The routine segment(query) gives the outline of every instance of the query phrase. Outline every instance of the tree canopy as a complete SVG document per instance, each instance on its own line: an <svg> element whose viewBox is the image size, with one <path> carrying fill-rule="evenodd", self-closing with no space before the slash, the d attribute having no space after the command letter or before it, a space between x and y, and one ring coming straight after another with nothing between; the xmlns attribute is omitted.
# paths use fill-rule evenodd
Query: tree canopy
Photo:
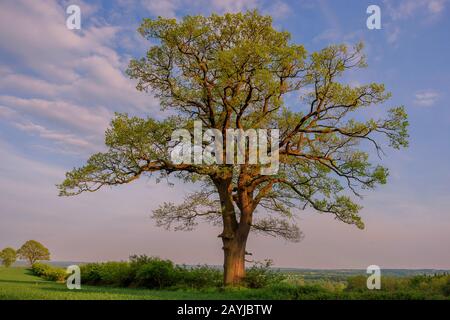
<svg viewBox="0 0 450 320"><path fill-rule="evenodd" d="M10 247L7 247L0 251L0 259L5 267L10 267L17 259L17 255L16 250Z"/></svg>
<svg viewBox="0 0 450 320"><path fill-rule="evenodd" d="M364 224L359 214L361 207L357 202L364 190L386 183L389 170L372 160L383 154L383 140L396 149L407 146L407 115L402 105L386 109L382 107L391 95L380 82L353 86L344 81L343 75L349 71L367 67L361 42L352 47L345 45L331 45L317 52L308 53L303 45L292 43L289 32L275 30L271 17L252 12L205 16L186 16L181 20L161 18L144 20L139 28L139 33L153 44L143 58L131 60L127 72L132 79L136 79L138 90L148 92L158 97L163 110L169 111L170 116L163 119L130 117L126 114L117 114L106 132L105 141L108 151L91 155L85 166L68 171L65 181L59 185L60 195L66 196L131 182L143 175L154 175L159 180L173 175L183 180L202 184L200 191L187 195L183 204L164 203L152 213L158 225L179 230L191 230L199 219L222 225L225 256L233 250L242 262L249 229L298 242L302 235L295 222L295 212L309 207L332 215L340 221L363 228ZM270 152L279 152L279 171L272 175L261 175L261 164L174 164L170 157L170 135L176 128L185 128L193 132L193 120L201 121L205 128L217 129L224 133L226 129L280 129L279 148Z"/></svg>
<svg viewBox="0 0 450 320"><path fill-rule="evenodd" d="M27 240L29 241L25 242L17 252L20 258L27 260L30 265L33 265L35 262L45 260L50 260L50 253L49 251L44 245L37 241L33 240Z"/></svg>

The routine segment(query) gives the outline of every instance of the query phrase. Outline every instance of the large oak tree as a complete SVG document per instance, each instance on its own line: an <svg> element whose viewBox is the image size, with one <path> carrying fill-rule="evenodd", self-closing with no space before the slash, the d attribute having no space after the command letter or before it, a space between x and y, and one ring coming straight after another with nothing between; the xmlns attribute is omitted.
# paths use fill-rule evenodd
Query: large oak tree
<svg viewBox="0 0 450 320"><path fill-rule="evenodd" d="M332 45L309 55L302 45L292 43L288 32L274 29L271 18L255 12L205 16L188 16L179 21L172 19L144 19L139 29L140 34L153 43L144 58L131 60L127 73L137 81L137 90L153 93L171 115L162 120L117 114L106 133L108 151L92 155L85 166L73 169L59 187L61 196L74 195L108 186L125 184L149 174L159 179L173 175L183 180L202 184L198 192L187 195L183 204L164 203L152 213L158 225L179 230L191 230L201 219L223 226L219 236L223 242L225 286L239 284L245 275L246 243L251 230L298 241L302 235L295 222L295 212L309 207L332 215L343 222L363 229L364 225L358 213L361 208L354 200L359 198L363 189L371 189L386 182L388 170L371 162L369 154L381 156L382 138L393 148L407 147L407 117L403 107L380 108L390 96L383 84L373 83L350 87L341 78L349 70L366 66L361 43L351 47L344 45ZM280 129L278 150L280 159L279 171L273 175L262 175L259 164L176 164L170 159L171 133L178 128L186 128L193 133L193 120L201 121L204 129L214 128L224 133L223 149L227 145L225 129Z"/></svg>

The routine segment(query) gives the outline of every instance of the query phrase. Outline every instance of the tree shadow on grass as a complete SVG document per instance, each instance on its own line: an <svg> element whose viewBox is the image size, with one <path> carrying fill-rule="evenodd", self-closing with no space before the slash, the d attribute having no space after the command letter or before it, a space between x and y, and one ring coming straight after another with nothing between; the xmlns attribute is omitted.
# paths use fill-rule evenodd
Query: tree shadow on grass
<svg viewBox="0 0 450 320"><path fill-rule="evenodd" d="M24 270L24 274L33 276L37 276L33 273L32 269L28 269L28 268Z"/></svg>
<svg viewBox="0 0 450 320"><path fill-rule="evenodd" d="M124 300L120 297L127 298L131 298L139 300L161 300L163 297L156 296L146 292L139 291L133 292L134 291L121 292L120 289L109 288L103 292L100 287L94 290L90 287L87 289L75 290L70 290L63 286L59 287L49 287L41 288L42 291L47 291L51 292L64 294L68 294L69 299L71 295L80 297L83 296L87 296L85 297L97 300L105 299L112 300ZM94 296L98 295L98 297Z"/></svg>
<svg viewBox="0 0 450 320"><path fill-rule="evenodd" d="M53 283L48 281L42 280L6 280L0 279L0 283L8 283L25 284L48 284Z"/></svg>

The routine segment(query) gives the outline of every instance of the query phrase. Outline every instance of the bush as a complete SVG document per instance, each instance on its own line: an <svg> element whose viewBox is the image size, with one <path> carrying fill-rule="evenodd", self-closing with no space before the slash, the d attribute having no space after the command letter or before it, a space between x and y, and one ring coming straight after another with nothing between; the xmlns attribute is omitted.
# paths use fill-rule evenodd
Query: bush
<svg viewBox="0 0 450 320"><path fill-rule="evenodd" d="M102 264L98 271L101 279L101 282L106 285L123 286L129 286L133 280L129 263L125 262L107 262Z"/></svg>
<svg viewBox="0 0 450 320"><path fill-rule="evenodd" d="M437 274L433 275L421 275L410 277L381 277L381 290L368 290L366 286L366 277L362 276L349 277L347 287L344 292L349 294L349 298L363 299L397 299L408 300L412 299L416 300L421 299L442 299L449 295L450 291L450 276L446 274Z"/></svg>
<svg viewBox="0 0 450 320"><path fill-rule="evenodd" d="M48 272L44 274L44 278L47 280L51 281L64 282L66 279L68 275L67 276L66 270L58 268L51 268Z"/></svg>
<svg viewBox="0 0 450 320"><path fill-rule="evenodd" d="M179 266L175 268L175 275L177 282L177 287L186 287L199 289L200 288L214 287L218 287L222 286L223 280L223 273L218 269L210 267L205 265L206 266L197 266L193 267Z"/></svg>
<svg viewBox="0 0 450 320"><path fill-rule="evenodd" d="M101 284L101 280L102 280L100 271L101 267L101 264L97 263L87 263L89 264L82 265L80 266L81 280L82 282L87 284L96 285Z"/></svg>
<svg viewBox="0 0 450 320"><path fill-rule="evenodd" d="M32 272L36 275L41 277L49 281L51 281L64 282L68 275L67 274L65 269L50 266L50 265L39 263L34 263L32 266Z"/></svg>
<svg viewBox="0 0 450 320"><path fill-rule="evenodd" d="M444 296L449 297L450 297L450 275L449 277L448 275L447 280L443 286L442 289Z"/></svg>
<svg viewBox="0 0 450 320"><path fill-rule="evenodd" d="M32 271L35 275L39 276L43 276L45 272L46 272L52 267L46 264L38 263L34 263L32 266Z"/></svg>
<svg viewBox="0 0 450 320"><path fill-rule="evenodd" d="M357 275L359 276L352 276L347 279L347 284L346 291L360 291L367 290L367 279L366 277L362 275Z"/></svg>
<svg viewBox="0 0 450 320"><path fill-rule="evenodd" d="M175 266L171 261L162 259L155 257L150 257L143 255L134 255L130 257L130 262L89 263L81 266L81 274L83 283L94 285L110 285L124 287L132 287L165 288L169 287L180 288L194 288L217 287L222 285L223 274L220 270L206 266L189 267L183 266Z"/></svg>
<svg viewBox="0 0 450 320"><path fill-rule="evenodd" d="M80 267L82 281L87 284L98 285L106 285L119 286L126 287L130 285L134 279L134 277L129 263L125 262L106 262L104 263L91 263L84 265Z"/></svg>
<svg viewBox="0 0 450 320"><path fill-rule="evenodd" d="M266 260L263 262L257 262L250 268L246 271L246 275L244 279L245 285L250 288L261 288L266 287L273 284L277 284L281 282L286 279L286 275L285 275L280 272L269 269L273 262L270 260Z"/></svg>
<svg viewBox="0 0 450 320"><path fill-rule="evenodd" d="M160 288L172 286L176 283L177 274L174 267L173 263L169 260L162 260L158 258L151 258L149 261L141 265L137 271L136 276L136 285L151 288Z"/></svg>
<svg viewBox="0 0 450 320"><path fill-rule="evenodd" d="M133 286L139 286L136 279L138 271L145 265L152 262L155 258L153 257L149 257L145 255L132 255L129 257L130 263L130 275L133 279L132 283L130 284Z"/></svg>

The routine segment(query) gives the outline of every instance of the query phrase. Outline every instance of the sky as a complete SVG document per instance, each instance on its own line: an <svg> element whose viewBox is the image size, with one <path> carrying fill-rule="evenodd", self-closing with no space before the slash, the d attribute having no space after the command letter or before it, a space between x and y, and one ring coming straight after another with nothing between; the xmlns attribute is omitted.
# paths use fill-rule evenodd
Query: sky
<svg viewBox="0 0 450 320"><path fill-rule="evenodd" d="M309 53L331 44L364 42L368 65L366 69L349 74L345 80L354 85L381 81L394 96L382 107L404 105L409 115L410 127L410 147L399 151L386 148L382 161L390 170L388 184L364 194L362 216L367 227L363 230L339 222L329 215L307 210L300 212L297 222L305 237L300 243L290 243L278 238L251 235L247 246L255 260L272 259L276 266L307 268L364 268L373 264L386 268L450 268L450 96L450 18L450 3L446 0L339 1L281 0L173 0L65 1L1 0L0 5L0 248L11 246L17 248L28 239L39 240L51 250L53 260L80 261L126 260L130 254L154 255L188 264L206 263L219 265L223 261L218 227L201 225L193 232L175 232L158 228L150 217L151 211L164 201L178 202L196 186L180 183L171 186L145 178L132 184L73 197L59 197L55 185L63 180L65 172L83 164L92 152L104 151L103 134L114 112L126 112L132 115L165 118L157 99L135 89L135 83L124 74L130 58L143 56L152 43L141 38L136 30L142 18L160 16L180 18L186 15L234 12L257 8L262 13L272 15L276 29L292 32L292 42L303 44ZM69 30L66 26L66 7L75 3L81 8L81 30ZM381 10L381 30L369 30L366 26L367 6L377 4ZM289 104L301 103L293 99Z"/></svg>

